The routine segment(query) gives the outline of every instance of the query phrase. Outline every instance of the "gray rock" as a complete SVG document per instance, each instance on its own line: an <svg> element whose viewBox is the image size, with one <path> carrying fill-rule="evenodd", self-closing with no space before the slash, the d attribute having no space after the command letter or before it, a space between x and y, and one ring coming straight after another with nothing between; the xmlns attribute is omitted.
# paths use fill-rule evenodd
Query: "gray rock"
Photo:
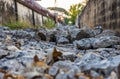
<svg viewBox="0 0 120 79"><path fill-rule="evenodd" d="M0 30L0 40L5 39L6 35L3 31L4 30Z"/></svg>
<svg viewBox="0 0 120 79"><path fill-rule="evenodd" d="M17 41L16 39L16 44L20 44L22 47L25 43L25 40L23 39L18 39Z"/></svg>
<svg viewBox="0 0 120 79"><path fill-rule="evenodd" d="M115 48L119 50L120 50L120 45L113 45L113 48Z"/></svg>
<svg viewBox="0 0 120 79"><path fill-rule="evenodd" d="M120 55L120 50L114 50L116 51L112 51L108 52L112 55L111 56L115 57L114 56Z"/></svg>
<svg viewBox="0 0 120 79"><path fill-rule="evenodd" d="M88 39L83 39L81 40L76 42L76 45L78 49L90 49L91 47L91 41Z"/></svg>
<svg viewBox="0 0 120 79"><path fill-rule="evenodd" d="M75 70L73 70L71 69L68 73L67 71L68 79L74 79L75 74L76 74Z"/></svg>
<svg viewBox="0 0 120 79"><path fill-rule="evenodd" d="M22 69L23 67L21 63L19 63L16 59L8 60L9 59L5 60L6 61L2 62L1 66L0 64L1 68L3 67L7 67L8 70L13 70L13 71L17 69L18 71L18 69Z"/></svg>
<svg viewBox="0 0 120 79"><path fill-rule="evenodd" d="M0 25L0 29L3 30L10 30L10 28L9 27L1 26Z"/></svg>
<svg viewBox="0 0 120 79"><path fill-rule="evenodd" d="M69 42L69 40L68 39L64 37L60 37L57 42L59 44L68 44Z"/></svg>
<svg viewBox="0 0 120 79"><path fill-rule="evenodd" d="M83 52L86 52L84 53L95 52L100 52L95 50L97 49L89 49Z"/></svg>
<svg viewBox="0 0 120 79"><path fill-rule="evenodd" d="M100 63L104 58L94 53L88 53L86 54L82 57L82 59L76 64L79 65L82 70L85 71L83 70L88 70L92 68L97 67L95 66L100 67L96 65L99 65Z"/></svg>
<svg viewBox="0 0 120 79"><path fill-rule="evenodd" d="M6 47L8 51L12 51L16 52L17 51L21 51L15 46L11 46L13 45L9 46Z"/></svg>
<svg viewBox="0 0 120 79"><path fill-rule="evenodd" d="M63 59L65 60L69 60L74 61L77 57L75 53L72 53L72 51L70 52L62 52L63 54Z"/></svg>
<svg viewBox="0 0 120 79"><path fill-rule="evenodd" d="M101 50L100 55L106 58L110 57L110 55L108 51L102 51Z"/></svg>
<svg viewBox="0 0 120 79"><path fill-rule="evenodd" d="M13 51L11 54L11 51L7 57L6 55L6 59L12 59L21 57L25 55L23 52L17 52L13 53Z"/></svg>
<svg viewBox="0 0 120 79"><path fill-rule="evenodd" d="M3 79L4 75L4 74L0 72L0 79Z"/></svg>
<svg viewBox="0 0 120 79"><path fill-rule="evenodd" d="M67 74L63 72L62 72L58 74L55 79L68 79L67 76Z"/></svg>
<svg viewBox="0 0 120 79"><path fill-rule="evenodd" d="M117 36L117 32L116 32L112 30L104 30L101 34L94 36L98 38L105 36Z"/></svg>
<svg viewBox="0 0 120 79"><path fill-rule="evenodd" d="M84 76L79 76L79 78L77 79L86 79L86 77Z"/></svg>
<svg viewBox="0 0 120 79"><path fill-rule="evenodd" d="M85 30L75 29L73 29L70 33L70 35L71 41L78 40L85 38L89 38L90 36Z"/></svg>
<svg viewBox="0 0 120 79"><path fill-rule="evenodd" d="M105 71L109 69L110 71L110 61L109 61L106 59L105 59L101 61L100 60L98 64L94 64L92 68L105 70Z"/></svg>
<svg viewBox="0 0 120 79"><path fill-rule="evenodd" d="M9 54L8 51L7 51L0 49L0 59L1 59L5 57Z"/></svg>
<svg viewBox="0 0 120 79"><path fill-rule="evenodd" d="M2 46L2 42L0 42L0 46Z"/></svg>
<svg viewBox="0 0 120 79"><path fill-rule="evenodd" d="M52 66L49 71L48 73L53 76L57 75L59 68L55 66Z"/></svg>
<svg viewBox="0 0 120 79"><path fill-rule="evenodd" d="M56 27L55 29L48 31L49 41L52 42L59 42L57 41L61 39L61 37L68 38L68 27L67 29L65 25L65 27L63 26L64 27L59 26L61 27Z"/></svg>
<svg viewBox="0 0 120 79"><path fill-rule="evenodd" d="M98 33L95 35L102 33L103 29L102 26L97 26L93 29L97 31L96 33Z"/></svg>
<svg viewBox="0 0 120 79"><path fill-rule="evenodd" d="M60 69L66 71L75 70L76 74L78 71L78 74L81 70L75 65L74 64L73 62L66 60L64 61L59 61L53 64L53 66L56 66Z"/></svg>
<svg viewBox="0 0 120 79"><path fill-rule="evenodd" d="M35 33L29 32L22 30L16 30L12 31L12 33L13 37L20 38L24 38L25 39L26 38L31 39L29 38L34 38L32 37L36 34Z"/></svg>
<svg viewBox="0 0 120 79"><path fill-rule="evenodd" d="M101 76L95 71L91 70L90 73L92 77L96 77Z"/></svg>
<svg viewBox="0 0 120 79"><path fill-rule="evenodd" d="M46 29L39 29L38 33L37 31L36 39L37 39L40 40L38 39L45 41L48 39L46 37L47 33Z"/></svg>
<svg viewBox="0 0 120 79"><path fill-rule="evenodd" d="M91 36L89 37L96 37L94 36L98 35L102 33L102 29L98 28L94 28L96 29L88 29L84 30Z"/></svg>
<svg viewBox="0 0 120 79"><path fill-rule="evenodd" d="M115 48L99 48L95 50L99 52L104 51L109 51L107 52L115 51Z"/></svg>
<svg viewBox="0 0 120 79"><path fill-rule="evenodd" d="M87 39L83 39L76 42L76 45L78 49L89 49L93 47L92 45L96 40L96 38L85 38Z"/></svg>
<svg viewBox="0 0 120 79"><path fill-rule="evenodd" d="M90 37L93 37L102 33L103 30L101 26L96 26L96 27L92 29L87 27L88 28L82 28L82 30L83 30L88 34L89 34Z"/></svg>
<svg viewBox="0 0 120 79"><path fill-rule="evenodd" d="M94 47L92 48L103 48L108 47L113 45L117 45L120 44L120 37L114 36L103 36L105 37L100 37L100 38L93 42L92 46Z"/></svg>
<svg viewBox="0 0 120 79"><path fill-rule="evenodd" d="M120 62L119 59L120 61L120 55L116 55L118 56L112 57L111 61L110 59L111 65L112 67L116 67L119 66Z"/></svg>
<svg viewBox="0 0 120 79"><path fill-rule="evenodd" d="M50 31L52 32L48 32L48 36L49 36L48 40L51 42L57 42L56 31Z"/></svg>

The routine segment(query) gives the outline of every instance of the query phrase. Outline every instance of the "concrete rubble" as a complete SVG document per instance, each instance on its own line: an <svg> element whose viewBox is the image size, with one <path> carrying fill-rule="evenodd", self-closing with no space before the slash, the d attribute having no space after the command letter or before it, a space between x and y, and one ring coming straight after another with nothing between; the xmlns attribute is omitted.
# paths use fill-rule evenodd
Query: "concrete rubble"
<svg viewBox="0 0 120 79"><path fill-rule="evenodd" d="M9 28L0 26L0 79L30 79L119 79L120 77L120 69L119 71L120 65L120 36L115 31L111 30L104 30L100 27L101 28L97 27L92 29L79 29L74 26L60 26L50 30L46 29L38 29L38 31L32 30L34 29L14 30L10 30Z"/></svg>

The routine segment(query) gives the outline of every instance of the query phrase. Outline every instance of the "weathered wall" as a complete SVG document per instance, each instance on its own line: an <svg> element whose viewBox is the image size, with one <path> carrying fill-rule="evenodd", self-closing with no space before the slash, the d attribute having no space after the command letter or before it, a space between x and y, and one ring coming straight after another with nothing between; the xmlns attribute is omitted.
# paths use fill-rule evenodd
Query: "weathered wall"
<svg viewBox="0 0 120 79"><path fill-rule="evenodd" d="M26 21L31 23L32 24L33 23L32 16L32 10L18 3L17 2L18 12L18 20L21 21Z"/></svg>
<svg viewBox="0 0 120 79"><path fill-rule="evenodd" d="M15 21L22 21L30 23L34 25L41 26L42 26L44 22L45 16L44 16L40 14L39 14L33 10L17 2L15 7L15 1L13 0L0 0L0 24L4 24L12 21L14 22Z"/></svg>
<svg viewBox="0 0 120 79"><path fill-rule="evenodd" d="M87 5L84 9L81 15L80 16L80 25L81 27L86 26L94 27L94 26L98 25L102 25L105 29L109 28L113 29L117 29L119 28L120 30L120 0L89 0L88 4Z"/></svg>
<svg viewBox="0 0 120 79"><path fill-rule="evenodd" d="M12 20L11 19L13 19L14 21L15 17L14 19L15 14L14 16L15 11L14 13L15 10L13 9L15 9L14 6L14 1L12 0L0 0L0 23L6 23Z"/></svg>
<svg viewBox="0 0 120 79"><path fill-rule="evenodd" d="M35 24L38 25L40 24L41 27L43 24L43 16L38 14L38 13L35 12L35 20L36 18Z"/></svg>

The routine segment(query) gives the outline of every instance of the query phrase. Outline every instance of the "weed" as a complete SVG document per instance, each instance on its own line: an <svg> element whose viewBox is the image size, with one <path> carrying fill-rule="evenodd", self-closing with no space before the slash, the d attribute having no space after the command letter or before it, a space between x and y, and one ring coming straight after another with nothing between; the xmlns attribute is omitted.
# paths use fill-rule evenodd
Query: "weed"
<svg viewBox="0 0 120 79"><path fill-rule="evenodd" d="M47 18L44 22L44 25L42 25L49 29L56 27L55 26L55 25L54 21L48 18L48 20Z"/></svg>
<svg viewBox="0 0 120 79"><path fill-rule="evenodd" d="M34 28L34 26L28 22L23 21L21 22L10 22L2 25L8 26L10 29L21 29L30 28Z"/></svg>

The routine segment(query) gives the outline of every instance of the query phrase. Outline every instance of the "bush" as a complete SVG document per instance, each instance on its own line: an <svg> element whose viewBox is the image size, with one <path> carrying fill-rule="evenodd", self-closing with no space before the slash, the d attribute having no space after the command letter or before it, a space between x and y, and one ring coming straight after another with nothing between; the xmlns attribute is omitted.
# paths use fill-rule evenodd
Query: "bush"
<svg viewBox="0 0 120 79"><path fill-rule="evenodd" d="M50 19L46 19L44 22L44 26L49 29L56 27L55 26L55 25L54 21Z"/></svg>

